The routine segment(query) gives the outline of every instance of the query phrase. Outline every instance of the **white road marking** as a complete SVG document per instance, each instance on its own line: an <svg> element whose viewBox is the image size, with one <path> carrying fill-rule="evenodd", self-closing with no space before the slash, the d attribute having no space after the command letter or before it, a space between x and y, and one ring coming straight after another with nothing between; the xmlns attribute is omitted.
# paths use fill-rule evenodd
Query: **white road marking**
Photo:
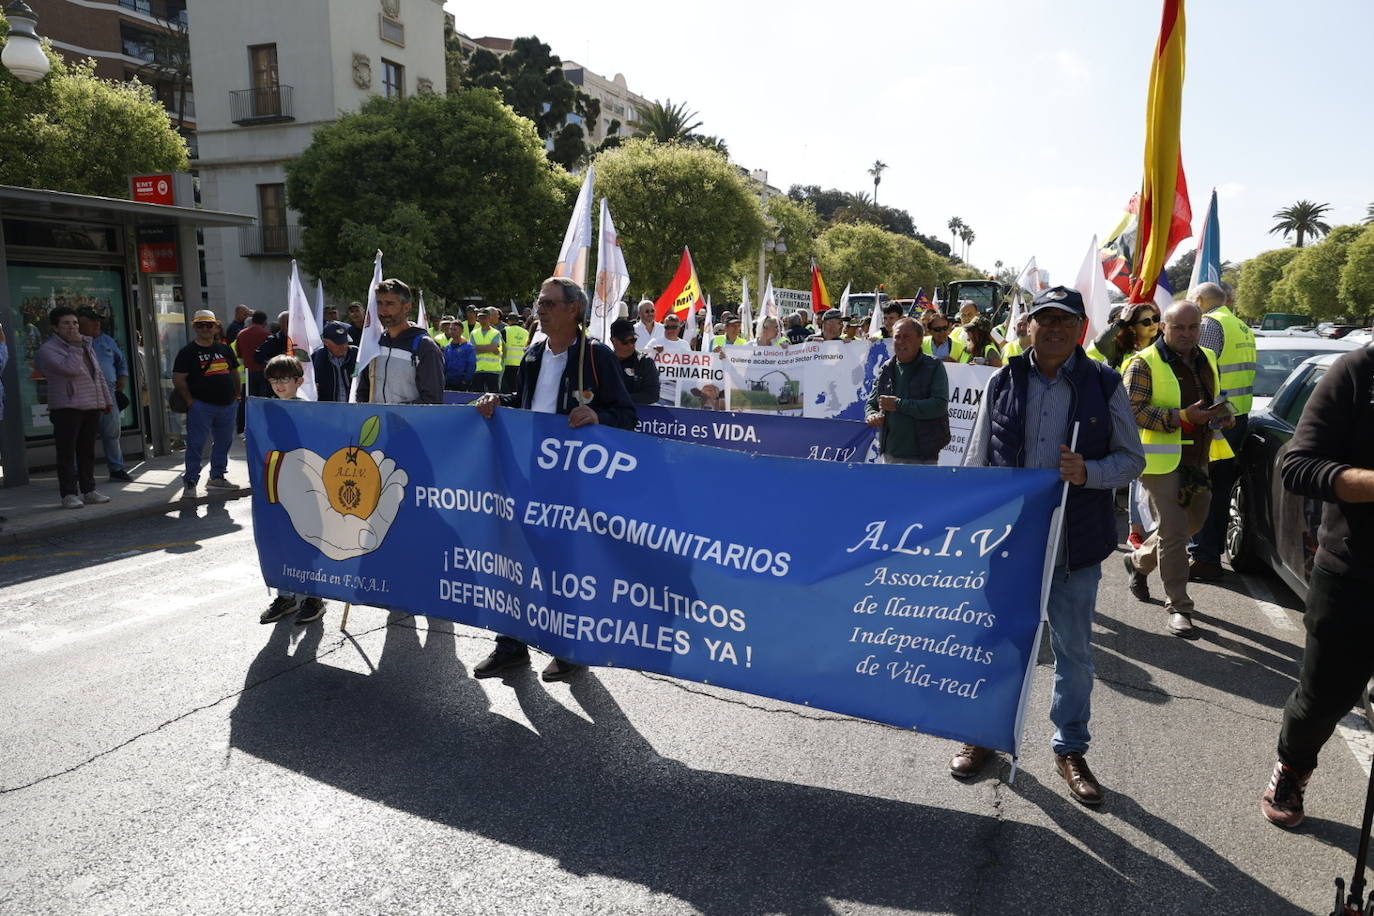
<svg viewBox="0 0 1374 916"><path fill-rule="evenodd" d="M1274 603L1272 593L1264 582L1256 576L1244 575L1242 579L1252 599L1264 615L1278 630L1291 632L1301 630L1300 626L1295 622L1288 611Z"/></svg>
<svg viewBox="0 0 1374 916"><path fill-rule="evenodd" d="M1366 776L1370 776L1371 760L1374 756L1374 731L1360 712L1353 711L1345 715L1337 725L1337 731L1344 739Z"/></svg>

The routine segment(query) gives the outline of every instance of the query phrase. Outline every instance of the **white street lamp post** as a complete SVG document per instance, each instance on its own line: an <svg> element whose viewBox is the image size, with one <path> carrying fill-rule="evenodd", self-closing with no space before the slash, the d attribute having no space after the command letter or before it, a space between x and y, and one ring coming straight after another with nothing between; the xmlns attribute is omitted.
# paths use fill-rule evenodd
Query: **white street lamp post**
<svg viewBox="0 0 1374 916"><path fill-rule="evenodd" d="M775 252L779 254L785 254L788 250L784 240L780 237L776 240L765 238L761 245L759 259L758 282L756 288L756 296L761 296L766 280L766 255L770 252Z"/></svg>
<svg viewBox="0 0 1374 916"><path fill-rule="evenodd" d="M8 38L0 57L0 63L23 83L34 83L46 76L50 69L50 63L42 48L36 29L38 15L22 0L14 0L3 9L10 28Z"/></svg>

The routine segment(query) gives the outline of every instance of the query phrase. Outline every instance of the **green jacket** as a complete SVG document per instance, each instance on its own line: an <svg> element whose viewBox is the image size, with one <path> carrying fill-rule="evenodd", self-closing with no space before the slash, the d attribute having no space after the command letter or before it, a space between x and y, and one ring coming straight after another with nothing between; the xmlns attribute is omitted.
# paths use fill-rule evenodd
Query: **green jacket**
<svg viewBox="0 0 1374 916"><path fill-rule="evenodd" d="M886 361L880 369L873 391L866 403L866 417L882 413L884 424L880 431L880 451L895 457L929 459L935 458L950 439L948 421L948 378L943 362L921 353L914 361L898 372L899 364L895 357ZM894 395L899 399L897 410L883 413L879 408L879 398L884 395Z"/></svg>

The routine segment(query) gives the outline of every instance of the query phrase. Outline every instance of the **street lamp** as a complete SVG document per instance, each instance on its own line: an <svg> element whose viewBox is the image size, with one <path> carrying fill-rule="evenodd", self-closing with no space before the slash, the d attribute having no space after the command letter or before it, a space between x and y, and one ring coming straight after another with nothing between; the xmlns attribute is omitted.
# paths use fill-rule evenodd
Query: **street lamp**
<svg viewBox="0 0 1374 916"><path fill-rule="evenodd" d="M42 47L36 28L38 16L23 0L14 0L3 9L10 28L8 38L0 57L0 63L23 83L34 83L46 76L50 69L50 63Z"/></svg>
<svg viewBox="0 0 1374 916"><path fill-rule="evenodd" d="M756 290L756 295L761 296L764 288L766 267L765 260L768 253L786 254L788 249L780 233L777 239L765 238L760 246L758 284Z"/></svg>

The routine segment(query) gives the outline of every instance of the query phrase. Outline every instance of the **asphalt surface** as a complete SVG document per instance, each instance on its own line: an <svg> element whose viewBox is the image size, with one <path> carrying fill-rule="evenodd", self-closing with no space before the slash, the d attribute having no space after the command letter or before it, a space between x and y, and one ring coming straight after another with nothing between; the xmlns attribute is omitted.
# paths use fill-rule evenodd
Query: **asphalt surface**
<svg viewBox="0 0 1374 916"><path fill-rule="evenodd" d="M269 599L258 574L247 501L209 505L111 528L7 546L0 573L0 913L959 913L1329 913L1335 876L1350 877L1367 777L1352 749L1359 723L1329 743L1307 794L1308 821L1292 834L1265 823L1256 802L1269 774L1282 703L1295 680L1302 648L1298 605L1275 579L1194 586L1203 636L1192 642L1166 635L1162 608L1130 598L1117 560L1107 560L1099 609L1092 766L1109 794L1100 811L1070 800L1048 749L1049 655L1042 656L1027 720L1027 745L1013 784L1007 757L967 785L947 775L952 743L800 707L632 671L595 669L568 684L542 685L534 671L479 683L469 672L492 646L486 632L370 608L353 608L347 637L335 602L322 624L259 626L257 616Z"/></svg>

